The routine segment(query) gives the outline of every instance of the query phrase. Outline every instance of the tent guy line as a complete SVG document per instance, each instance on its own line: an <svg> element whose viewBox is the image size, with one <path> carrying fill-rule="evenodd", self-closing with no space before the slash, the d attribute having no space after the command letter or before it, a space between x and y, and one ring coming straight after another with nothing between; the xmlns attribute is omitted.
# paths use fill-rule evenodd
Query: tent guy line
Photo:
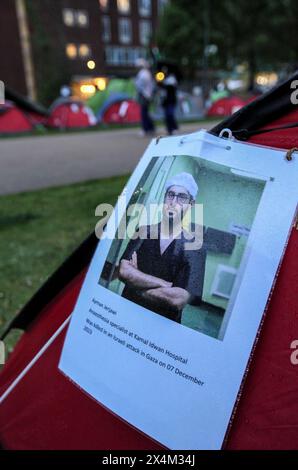
<svg viewBox="0 0 298 470"><path fill-rule="evenodd" d="M16 378L3 394L0 398L0 403L1 405L8 396L25 376L39 359L60 334L70 321L72 314L62 323L62 324L50 338L33 358L29 363L23 370Z"/></svg>

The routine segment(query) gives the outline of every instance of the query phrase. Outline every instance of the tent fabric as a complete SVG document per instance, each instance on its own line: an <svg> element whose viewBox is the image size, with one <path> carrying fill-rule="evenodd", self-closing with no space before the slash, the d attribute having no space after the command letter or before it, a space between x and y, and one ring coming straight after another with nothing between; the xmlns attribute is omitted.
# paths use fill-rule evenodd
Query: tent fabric
<svg viewBox="0 0 298 470"><path fill-rule="evenodd" d="M32 125L36 127L37 126L42 126L46 125L48 117L42 114L33 111L29 111L28 110L27 115Z"/></svg>
<svg viewBox="0 0 298 470"><path fill-rule="evenodd" d="M77 449L81 448L96 449L100 448L107 449L141 449L144 445L144 437L132 429L105 410L76 387L57 370L57 366L64 338L63 333L41 359L43 364L41 371L39 363L35 365L19 385L16 394L20 392L22 397L16 405L9 397L1 408L0 417L1 426L3 433L2 445L7 449ZM3 384L8 385L18 372L22 370L24 363L28 363L40 348L55 331L73 308L84 276L83 272L42 313L42 325L38 322L30 328L17 347L11 359L14 363L13 371L9 368L3 371ZM17 416L19 421L16 429L11 419L12 415ZM145 445L153 449L157 447L148 441ZM89 436L88 443L83 444L87 432ZM27 388L29 384L29 390L32 383L36 384L30 392ZM34 416L38 407L39 412ZM99 445L99 432L101 436ZM32 417L34 422L32 427Z"/></svg>
<svg viewBox="0 0 298 470"><path fill-rule="evenodd" d="M3 105L0 105L0 134L7 134L24 133L29 132L33 130L33 126L30 120L26 114L13 103L5 101L7 102Z"/></svg>
<svg viewBox="0 0 298 470"><path fill-rule="evenodd" d="M29 121L30 131L37 126L45 125L47 121L49 114L48 110L38 103L34 102L27 98L19 94L13 90L5 86L5 97L7 103L12 103L18 111L20 113L25 117L25 120ZM11 115L12 125L15 120L16 123L16 118ZM17 130L12 132L27 132L22 130L21 130ZM19 129L21 126L19 122Z"/></svg>
<svg viewBox="0 0 298 470"><path fill-rule="evenodd" d="M79 101L75 101L67 99L60 99L55 102L52 106L50 111L50 115L47 121L47 127L67 129L76 128L84 128L92 126L96 124L97 122L92 110Z"/></svg>
<svg viewBox="0 0 298 470"><path fill-rule="evenodd" d="M291 101L291 94L292 92L291 85L293 81L298 80L298 71L288 79L279 84L270 91L259 97L214 127L210 132L217 136L221 130L228 127L233 131L244 129L249 130L260 129L264 126L269 125L274 121L281 118L287 119L287 114L296 109L297 105ZM237 135L237 139L241 139L241 136Z"/></svg>
<svg viewBox="0 0 298 470"><path fill-rule="evenodd" d="M136 123L140 122L141 116L140 108L139 104L135 101L131 99L126 99L128 100L123 100L115 102L108 107L105 111L102 116L102 122L106 124L127 123L125 124L132 123Z"/></svg>
<svg viewBox="0 0 298 470"><path fill-rule="evenodd" d="M218 116L218 117L229 116L236 112L246 104L245 101L240 98L236 96L232 96L228 97L222 98L214 102L209 109L207 113L208 118L209 117L213 117Z"/></svg>
<svg viewBox="0 0 298 470"><path fill-rule="evenodd" d="M116 103L130 99L129 95L128 95L124 93L112 93L112 94L108 96L104 103L102 105L100 109L97 113L96 116L99 122L102 120L104 114L108 109L110 106Z"/></svg>
<svg viewBox="0 0 298 470"><path fill-rule="evenodd" d="M27 98L21 95L14 90L10 89L9 87L5 86L5 96L6 100L8 100L12 102L20 109L25 112L30 113L34 113L38 115L46 117L49 113L48 110L39 103L34 102Z"/></svg>
<svg viewBox="0 0 298 470"><path fill-rule="evenodd" d="M114 416L81 391L60 373L57 368L65 334L61 334L35 366L30 371L1 406L0 415L2 445L7 449L140 449L154 450L161 447ZM294 449L297 444L297 407L295 399L298 386L297 374L289 359L290 352L289 347L292 340L298 337L298 326L292 287L298 280L295 258L298 247L298 231L293 231L288 248L268 310L263 329L228 438L225 447L229 449ZM19 343L2 373L0 393L2 393L71 312L76 300L85 273L82 272L43 310ZM289 277L293 280L289 284Z"/></svg>
<svg viewBox="0 0 298 470"><path fill-rule="evenodd" d="M110 80L105 90L101 91L97 91L92 97L87 100L87 104L93 111L96 116L102 113L102 109L111 96L119 95L123 95L126 99L136 97L136 91L135 86L133 80L115 78Z"/></svg>
<svg viewBox="0 0 298 470"><path fill-rule="evenodd" d="M63 342L64 330L0 406L0 440L5 449L136 449L156 450L159 445L112 414L83 392L59 372L57 366ZM298 405L296 399L298 388L297 366L290 364L291 342L298 338L297 308L298 304L297 294L298 272L297 268L298 230L293 228L281 267L270 299L262 328L224 447L228 449L296 449L298 440ZM0 395L4 392L42 346L70 314L74 305L95 247L95 240L92 235L52 278L25 310L19 317L19 324L23 324L26 330L0 375ZM256 129L266 125L279 124L295 117L288 114L293 110L289 98L289 82L281 85L265 96L252 103L214 128L212 132L218 134L222 128L241 129ZM271 145L267 141L271 133L258 135L259 143L288 148L292 146L286 140L291 131L287 130L282 136L273 136ZM67 282L61 279L67 271ZM18 326L18 318L12 325Z"/></svg>
<svg viewBox="0 0 298 470"><path fill-rule="evenodd" d="M272 146L280 148L292 148L298 146L298 110L294 109L288 113L286 117L284 116L278 119L273 120L270 124L261 127L260 130L269 130L271 132L266 132L254 135L249 140L254 143L268 146ZM297 127L279 129L275 131L271 130L272 129L289 125L294 125L297 124Z"/></svg>

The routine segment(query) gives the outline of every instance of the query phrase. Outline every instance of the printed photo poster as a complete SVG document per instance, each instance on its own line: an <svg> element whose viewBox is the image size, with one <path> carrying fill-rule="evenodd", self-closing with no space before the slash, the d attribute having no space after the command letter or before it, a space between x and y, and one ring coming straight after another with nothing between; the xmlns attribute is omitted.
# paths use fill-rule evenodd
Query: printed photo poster
<svg viewBox="0 0 298 470"><path fill-rule="evenodd" d="M190 135L153 140L143 156L119 198L114 210L105 205L96 209L97 221L96 232L101 239L95 253L72 315L59 365L60 370L83 390L122 419L171 450L202 450L221 449L246 369L297 211L298 187L298 158L286 161L285 152L213 136L203 130Z"/></svg>

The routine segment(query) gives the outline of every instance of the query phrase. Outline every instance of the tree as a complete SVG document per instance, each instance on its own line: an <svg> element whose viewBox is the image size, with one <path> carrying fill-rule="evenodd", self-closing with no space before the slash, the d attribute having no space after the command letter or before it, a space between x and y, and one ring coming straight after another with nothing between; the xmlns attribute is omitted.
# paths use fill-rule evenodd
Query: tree
<svg viewBox="0 0 298 470"><path fill-rule="evenodd" d="M296 61L297 52L298 3L293 0L236 0L199 0L195 2L188 0L172 0L165 9L161 21L157 41L162 53L170 59L176 59L180 65L188 65L189 74L193 76L196 69L204 67L204 52L206 44L216 44L219 52L210 60L213 67L232 70L235 65L244 62L248 64L250 76L250 85L252 86L256 70L283 65L290 61Z"/></svg>
<svg viewBox="0 0 298 470"><path fill-rule="evenodd" d="M202 65L201 62L203 54L203 19L200 8L198 8L198 4L203 3L202 0L195 2L188 0L171 1L165 8L164 13L161 18L159 31L157 37L157 43L163 55L169 60L177 62L180 65L185 66L191 78L198 66Z"/></svg>
<svg viewBox="0 0 298 470"><path fill-rule="evenodd" d="M66 61L64 49L65 40L63 33L58 23L56 26L55 17L53 17L51 23L54 33L55 41L44 32L41 16L42 11L47 11L48 14L51 14L53 10L53 0L26 0L27 11L30 27L32 45L32 49L35 66L35 73L36 77L38 101L47 106L51 104L60 94L61 85L68 84L71 78L71 74Z"/></svg>

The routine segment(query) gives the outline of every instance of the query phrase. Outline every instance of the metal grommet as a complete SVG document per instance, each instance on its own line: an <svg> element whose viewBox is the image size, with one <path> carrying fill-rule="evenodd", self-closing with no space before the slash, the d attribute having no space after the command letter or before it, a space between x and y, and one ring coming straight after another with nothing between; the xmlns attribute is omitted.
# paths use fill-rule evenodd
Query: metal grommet
<svg viewBox="0 0 298 470"><path fill-rule="evenodd" d="M223 128L225 129L222 129L219 135L220 138L225 138L230 140L234 137L233 136L231 129L227 128Z"/></svg>
<svg viewBox="0 0 298 470"><path fill-rule="evenodd" d="M287 152L285 157L287 161L292 161L293 159L293 153L298 151L298 148L296 147L295 147L291 149L287 151Z"/></svg>

